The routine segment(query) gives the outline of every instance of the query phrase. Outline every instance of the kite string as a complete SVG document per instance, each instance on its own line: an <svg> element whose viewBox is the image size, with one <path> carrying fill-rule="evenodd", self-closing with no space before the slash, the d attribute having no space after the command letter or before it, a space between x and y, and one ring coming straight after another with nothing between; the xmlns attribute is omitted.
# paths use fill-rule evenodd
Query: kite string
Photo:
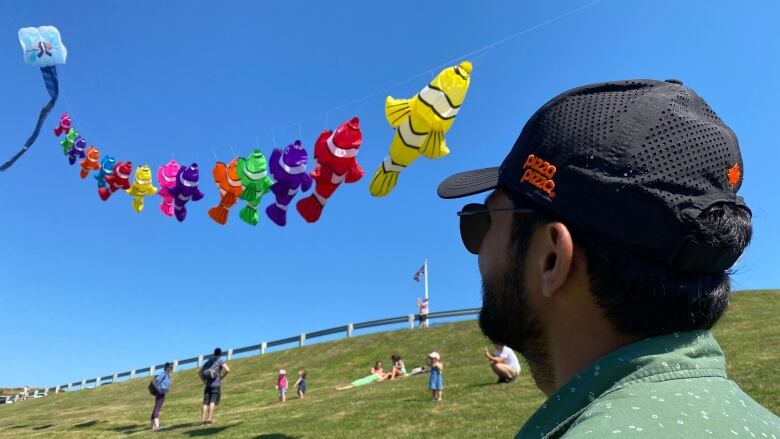
<svg viewBox="0 0 780 439"><path fill-rule="evenodd" d="M325 116L325 127L328 126L330 113L356 104L361 104L359 112L363 107L367 100L379 94L410 82L428 74L435 74L435 72L451 65L466 58L476 56L474 63L481 61L498 46L506 43L526 34L592 7L605 0L594 0L585 4L526 28L508 36L499 39L469 52L410 76L405 79L379 88L374 91L363 96L310 115L301 118L296 121L264 131L260 135L247 137L254 138L259 149L259 137L271 134L275 148L277 146L274 133L299 125L299 136L301 136L303 121L316 117ZM69 112L75 117L64 91L62 95ZM231 146L231 151L236 155Z"/></svg>

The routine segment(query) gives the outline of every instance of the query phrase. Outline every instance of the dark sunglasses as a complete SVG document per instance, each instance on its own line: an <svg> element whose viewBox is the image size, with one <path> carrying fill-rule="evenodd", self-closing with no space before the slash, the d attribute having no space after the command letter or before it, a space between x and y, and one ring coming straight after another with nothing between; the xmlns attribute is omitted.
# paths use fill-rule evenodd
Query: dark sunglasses
<svg viewBox="0 0 780 439"><path fill-rule="evenodd" d="M532 213L533 209L523 208L500 208L489 209L486 205L477 203L471 203L466 205L457 214L460 218L460 231L462 240L467 250L473 254L479 254L480 248L485 236L491 227L490 212Z"/></svg>

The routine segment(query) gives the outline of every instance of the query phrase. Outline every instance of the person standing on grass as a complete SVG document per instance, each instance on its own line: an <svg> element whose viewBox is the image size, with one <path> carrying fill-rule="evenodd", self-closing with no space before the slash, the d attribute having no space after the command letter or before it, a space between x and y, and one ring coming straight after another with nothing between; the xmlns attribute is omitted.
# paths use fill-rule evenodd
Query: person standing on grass
<svg viewBox="0 0 780 439"><path fill-rule="evenodd" d="M530 117L501 166L455 174L441 183L437 191L442 198L456 198L491 191L484 204L466 204L459 213L461 238L468 251L477 255L484 299L478 322L487 338L517 350L526 360L535 383L549 398L522 426L516 438L583 438L650 437L683 438L780 437L780 419L754 400L726 375L725 355L710 331L726 310L730 298L732 268L752 239L752 213L739 193L745 171L736 135L699 95L676 79L663 81L639 79L604 82L577 87L552 98ZM744 89L744 85L725 84L726 88Z"/></svg>
<svg viewBox="0 0 780 439"><path fill-rule="evenodd" d="M307 390L306 377L306 370L302 370L298 372L298 378L293 387L297 387L297 393L300 399L304 399L304 396Z"/></svg>
<svg viewBox="0 0 780 439"><path fill-rule="evenodd" d="M428 363L431 367L431 371L429 381L429 388L432 392L432 401L442 401L443 382L442 378L443 370L443 364L440 360L440 354L437 352L433 352L428 355Z"/></svg>
<svg viewBox="0 0 780 439"><path fill-rule="evenodd" d="M429 302L428 298L421 299L417 298L417 305L419 310L420 320L419 327L428 327Z"/></svg>
<svg viewBox="0 0 780 439"><path fill-rule="evenodd" d="M199 375L204 383L205 387L202 408L202 417L201 421L204 425L213 423L213 413L216 405L220 404L221 394L221 381L231 372L225 361L221 358L222 352L221 348L216 348L211 359L208 360L199 371Z"/></svg>
<svg viewBox="0 0 780 439"><path fill-rule="evenodd" d="M286 372L284 369L280 369L279 374L277 380L276 388L278 392L278 399L280 403L284 403L286 400L286 395L288 388L288 382Z"/></svg>
<svg viewBox="0 0 780 439"><path fill-rule="evenodd" d="M152 382L153 387L155 390L155 404L151 415L152 429L154 431L160 430L160 425L159 420L165 397L170 388L171 382L171 374L173 370L173 366L171 362L165 363L163 371L154 378Z"/></svg>
<svg viewBox="0 0 780 439"><path fill-rule="evenodd" d="M484 353L490 364L491 369L499 378L497 383L513 383L520 373L521 367L515 352L510 348L500 343L494 343L494 353L491 355L486 347Z"/></svg>

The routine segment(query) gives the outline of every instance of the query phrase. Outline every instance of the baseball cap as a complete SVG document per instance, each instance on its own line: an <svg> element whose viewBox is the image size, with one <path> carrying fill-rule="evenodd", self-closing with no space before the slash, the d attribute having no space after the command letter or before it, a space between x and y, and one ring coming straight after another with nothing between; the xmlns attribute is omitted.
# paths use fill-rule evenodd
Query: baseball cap
<svg viewBox="0 0 780 439"><path fill-rule="evenodd" d="M432 358L436 360L438 360L440 359L440 355L439 353L434 351L429 354L428 353L428 357Z"/></svg>
<svg viewBox="0 0 780 439"><path fill-rule="evenodd" d="M443 198L464 197L500 187L518 194L534 208L549 212L574 226L601 236L617 245L668 265L674 271L709 273L731 268L742 252L729 246L713 247L697 241L693 220L708 208L723 202L748 208L737 193L743 181L743 163L736 135L693 90L674 78L664 81L639 79L605 82L581 86L562 93L545 104L527 121L510 152L499 168L486 168L452 175L439 185L438 194Z"/></svg>

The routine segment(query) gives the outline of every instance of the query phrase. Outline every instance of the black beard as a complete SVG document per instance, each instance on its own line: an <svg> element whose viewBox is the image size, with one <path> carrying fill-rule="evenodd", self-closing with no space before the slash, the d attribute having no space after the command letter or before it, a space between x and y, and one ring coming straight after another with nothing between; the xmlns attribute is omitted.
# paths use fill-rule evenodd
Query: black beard
<svg viewBox="0 0 780 439"><path fill-rule="evenodd" d="M506 272L497 274L487 279L483 278L482 285L483 306L479 315L479 324L483 334L492 341L508 346L522 355L528 363L532 376L538 387L544 389L554 385L554 375L545 332L538 316L530 307L523 279L523 265L521 261L525 260L525 251L519 251L517 256L513 258ZM521 248L528 248L524 244Z"/></svg>

